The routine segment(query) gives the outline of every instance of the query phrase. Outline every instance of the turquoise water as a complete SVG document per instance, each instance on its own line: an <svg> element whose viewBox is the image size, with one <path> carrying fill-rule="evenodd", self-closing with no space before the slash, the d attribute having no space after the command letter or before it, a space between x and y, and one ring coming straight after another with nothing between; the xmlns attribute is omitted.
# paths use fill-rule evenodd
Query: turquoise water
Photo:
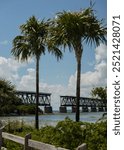
<svg viewBox="0 0 124 150"><path fill-rule="evenodd" d="M59 121L63 120L67 117L68 117L73 120L75 120L75 113L56 113L52 114L48 114L40 115L39 118L39 123L40 127L43 126L50 125L55 126ZM101 118L104 112L90 112L86 113L80 113L80 120L86 122L95 122L100 118ZM0 117L0 120L6 123L8 119L9 120L11 121L14 120L21 120L19 121L23 120L26 123L32 125L34 125L35 121L35 116L14 116L10 117Z"/></svg>

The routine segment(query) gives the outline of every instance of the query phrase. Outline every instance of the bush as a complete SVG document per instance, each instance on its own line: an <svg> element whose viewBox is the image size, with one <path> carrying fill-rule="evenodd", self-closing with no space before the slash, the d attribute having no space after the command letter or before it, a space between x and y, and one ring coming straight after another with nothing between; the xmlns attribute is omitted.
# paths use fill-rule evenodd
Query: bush
<svg viewBox="0 0 124 150"><path fill-rule="evenodd" d="M35 114L35 105L20 105L16 108L18 109L18 113L22 115L23 113L23 115L28 114Z"/></svg>
<svg viewBox="0 0 124 150"><path fill-rule="evenodd" d="M61 121L55 126L57 127L49 126L43 127L39 130L38 131L31 127L24 124L24 122L21 123L21 124L16 121L12 123L9 123L7 127L6 125L6 132L10 132L23 137L28 133L31 133L32 137L32 139L57 146L57 147L61 147L73 150L77 147L83 143L86 143L88 147L88 150L106 150L107 148L107 122L93 123L88 123L76 122L71 120L67 118L63 121ZM15 147L15 144L13 142L9 141L9 143L7 140L6 145L10 147ZM23 147L18 144L16 144L16 148L17 147L19 148L14 150L17 150L20 148L21 149Z"/></svg>
<svg viewBox="0 0 124 150"><path fill-rule="evenodd" d="M9 150L24 150L24 146L20 144L13 142L9 140L4 140L4 147L8 148L6 149Z"/></svg>
<svg viewBox="0 0 124 150"><path fill-rule="evenodd" d="M41 140L43 142L51 144L56 146L59 147L67 148L72 150L82 143L83 141L82 130L79 124L79 123L73 121L69 119L65 119L64 121L60 121L57 125L56 127L48 126L44 127L40 129L39 137L41 137L40 141Z"/></svg>
<svg viewBox="0 0 124 150"><path fill-rule="evenodd" d="M21 115L34 114L35 114L36 106L35 104L32 104L28 105L18 105L17 110L18 110L18 114ZM39 108L38 112L39 110L39 113L43 113L41 109Z"/></svg>
<svg viewBox="0 0 124 150"><path fill-rule="evenodd" d="M56 137L57 131L55 127L51 126L48 126L41 128L39 132L36 131L33 137L36 141L38 138L36 137L39 137L39 141L41 141L45 143L56 145L55 142L56 144Z"/></svg>
<svg viewBox="0 0 124 150"><path fill-rule="evenodd" d="M58 134L56 134L56 141L58 145L59 146L70 149L74 149L75 148L81 144L83 143L83 139L82 130L80 124L69 119L65 119L65 121L61 121L57 124L56 129Z"/></svg>
<svg viewBox="0 0 124 150"><path fill-rule="evenodd" d="M88 146L88 150L107 150L107 122L101 122L99 123L91 124L87 125L85 129L83 130L84 140L85 142Z"/></svg>
<svg viewBox="0 0 124 150"><path fill-rule="evenodd" d="M65 119L64 121L60 121L56 126L57 127L46 126L48 127L41 128L39 135L40 138L41 136L40 140L46 143L52 144L58 147L61 147L73 150L77 147L83 143L86 143L88 147L88 150L107 150L107 122L93 123L89 123L75 122L69 119Z"/></svg>

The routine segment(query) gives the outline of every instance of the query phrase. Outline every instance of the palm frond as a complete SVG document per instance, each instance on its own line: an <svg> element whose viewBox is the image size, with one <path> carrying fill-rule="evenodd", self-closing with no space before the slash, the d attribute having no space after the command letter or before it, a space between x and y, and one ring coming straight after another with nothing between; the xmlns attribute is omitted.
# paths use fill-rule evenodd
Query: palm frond
<svg viewBox="0 0 124 150"><path fill-rule="evenodd" d="M15 37L15 39L13 41L13 47L11 51L11 53L15 58L19 60L24 61L28 59L28 56L29 58L31 54L30 49L30 47L27 41L25 36L19 36Z"/></svg>
<svg viewBox="0 0 124 150"><path fill-rule="evenodd" d="M103 20L98 20L94 13L94 10L90 7L88 8L83 10L79 12L67 12L65 11L57 13L57 17L53 20L51 28L51 40L55 42L53 43L57 46L58 46L62 45L64 48L68 46L70 50L75 50L74 46L75 47L77 46L82 42L86 42L86 44L96 44L97 46L102 42L106 43L106 27L107 26L103 25Z"/></svg>
<svg viewBox="0 0 124 150"><path fill-rule="evenodd" d="M45 22L43 21L45 20L39 21L33 16L28 19L26 23L20 26L21 31L21 35L15 37L13 41L13 47L11 51L12 55L13 55L18 59L24 61L31 57L39 55L45 54L46 41L48 24L49 23Z"/></svg>

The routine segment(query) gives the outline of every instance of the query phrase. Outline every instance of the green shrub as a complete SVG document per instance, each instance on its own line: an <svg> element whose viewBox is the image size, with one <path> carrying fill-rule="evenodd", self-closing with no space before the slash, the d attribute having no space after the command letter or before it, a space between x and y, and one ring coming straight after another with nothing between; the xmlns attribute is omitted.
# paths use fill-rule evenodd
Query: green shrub
<svg viewBox="0 0 124 150"><path fill-rule="evenodd" d="M101 122L99 123L91 124L87 125L85 129L83 130L84 140L85 142L88 146L88 150L107 150L107 122Z"/></svg>
<svg viewBox="0 0 124 150"><path fill-rule="evenodd" d="M41 141L45 143L51 144L56 146L59 147L67 148L68 149L73 150L78 146L83 143L83 140L82 129L79 123L73 121L69 119L65 119L64 121L60 121L56 126L57 127L50 126L42 127L39 131L35 130L36 131L32 132L32 138L35 140Z"/></svg>
<svg viewBox="0 0 124 150"><path fill-rule="evenodd" d="M56 128L57 132L56 137L56 141L58 145L59 146L70 149L74 149L75 148L79 145L83 143L83 139L82 130L80 124L69 119L65 119L65 121L61 121L57 124Z"/></svg>
<svg viewBox="0 0 124 150"><path fill-rule="evenodd" d="M35 134L35 136L37 135L37 137L33 137L35 138L33 139L37 139L38 136L40 137L40 139L38 139L45 143L51 144L55 145L53 144L56 143L56 137L57 131L55 127L51 126L47 126L42 128L41 128L39 133Z"/></svg>
<svg viewBox="0 0 124 150"><path fill-rule="evenodd" d="M23 121L21 123L17 121L13 122L9 122L8 126L6 126L5 131L8 132L24 137L27 133L31 133L32 137L32 139L57 146L57 147L61 147L73 150L77 147L83 143L86 143L88 147L88 150L107 150L107 122L94 123L90 123L76 122L71 120L67 118L63 121L60 121L55 127L51 126L47 126L43 127L39 130L38 131L33 128L30 126L25 125ZM15 150L20 150L23 149L23 146L20 146L20 145L10 141L6 141L5 145L11 149L12 150L14 150L14 149L14 147L18 147ZM21 131L20 129L21 127Z"/></svg>
<svg viewBox="0 0 124 150"><path fill-rule="evenodd" d="M32 104L33 105L20 105L17 107L19 115L20 114L24 114L22 115L29 114L35 114L35 110L36 106Z"/></svg>
<svg viewBox="0 0 124 150"><path fill-rule="evenodd" d="M20 144L13 142L9 140L4 140L4 147L8 148L6 149L9 150L24 150L24 146Z"/></svg>

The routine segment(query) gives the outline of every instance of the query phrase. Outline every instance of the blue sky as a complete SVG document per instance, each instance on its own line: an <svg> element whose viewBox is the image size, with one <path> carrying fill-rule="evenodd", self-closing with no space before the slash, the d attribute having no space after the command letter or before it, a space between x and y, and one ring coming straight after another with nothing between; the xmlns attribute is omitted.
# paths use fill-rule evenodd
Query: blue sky
<svg viewBox="0 0 124 150"><path fill-rule="evenodd" d="M0 26L0 76L8 79L12 81L16 85L17 89L24 90L35 90L35 61L31 59L28 63L21 64L14 60L10 53L12 46L12 41L14 37L20 34L19 26L24 23L25 23L28 18L34 15L39 19L46 19L54 17L56 13L64 10L69 11L76 11L80 10L89 6L90 2L89 0L20 0L0 0L0 17L1 21ZM75 95L75 90L76 68L76 62L75 58L74 53L70 53L67 49L64 55L63 59L58 62L54 57L49 54L44 55L46 56L41 56L40 67L40 91L52 93L54 98L53 103L57 101L58 105L58 99L59 95ZM106 46L101 44L98 48L92 46L92 47L84 45L84 51L82 61L82 69L81 96L88 96L91 89L95 86L106 86ZM107 11L106 0L94 0L95 3L94 8L99 19L104 18L106 20Z"/></svg>

